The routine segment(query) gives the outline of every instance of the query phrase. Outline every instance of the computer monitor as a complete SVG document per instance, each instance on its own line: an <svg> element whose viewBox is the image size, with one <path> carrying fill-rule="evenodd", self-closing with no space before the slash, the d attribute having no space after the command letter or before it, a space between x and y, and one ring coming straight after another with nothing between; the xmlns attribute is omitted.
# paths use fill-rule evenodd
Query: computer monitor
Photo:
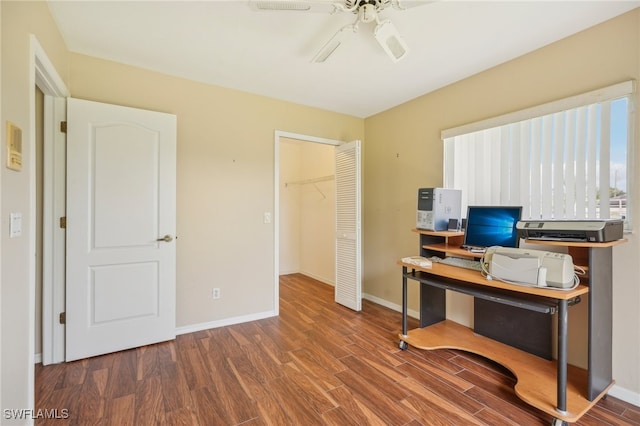
<svg viewBox="0 0 640 426"><path fill-rule="evenodd" d="M482 249L493 246L514 247L518 247L519 243L516 226L521 217L522 210L522 206L469 206L467 211L466 228L462 247L468 249Z"/></svg>

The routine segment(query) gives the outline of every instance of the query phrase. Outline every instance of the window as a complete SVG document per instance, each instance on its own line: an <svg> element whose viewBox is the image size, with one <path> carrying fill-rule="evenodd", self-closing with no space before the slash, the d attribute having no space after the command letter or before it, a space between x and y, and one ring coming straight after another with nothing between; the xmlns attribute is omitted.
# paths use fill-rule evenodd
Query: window
<svg viewBox="0 0 640 426"><path fill-rule="evenodd" d="M629 198L631 179L631 120L633 82L625 82L608 88L477 123L443 131L444 151L444 187L463 190L463 211L469 205L522 205L522 219L590 219L625 218L625 228L630 229L630 211L632 204Z"/></svg>

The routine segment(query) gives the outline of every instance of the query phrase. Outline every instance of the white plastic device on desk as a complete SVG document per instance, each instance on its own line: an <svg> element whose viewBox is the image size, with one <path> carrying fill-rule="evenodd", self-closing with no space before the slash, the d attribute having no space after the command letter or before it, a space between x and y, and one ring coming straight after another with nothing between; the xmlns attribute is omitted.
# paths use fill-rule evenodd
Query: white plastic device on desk
<svg viewBox="0 0 640 426"><path fill-rule="evenodd" d="M489 266L486 274L503 281L542 287L554 287L562 289L572 288L577 281L572 258L569 254L527 249L502 247L488 247L481 262Z"/></svg>

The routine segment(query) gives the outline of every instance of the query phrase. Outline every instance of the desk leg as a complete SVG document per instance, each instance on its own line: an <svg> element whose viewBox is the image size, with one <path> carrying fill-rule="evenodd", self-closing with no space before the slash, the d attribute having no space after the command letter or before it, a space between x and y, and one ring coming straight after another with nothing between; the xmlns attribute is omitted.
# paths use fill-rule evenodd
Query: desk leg
<svg viewBox="0 0 640 426"><path fill-rule="evenodd" d="M406 278L407 271L407 267L403 265L402 270L402 275L403 279L402 286L402 335L407 337L408 329L408 300L407 277Z"/></svg>
<svg viewBox="0 0 640 426"><path fill-rule="evenodd" d="M402 306L402 334L400 342L399 340L398 346L402 351L407 350L408 346L408 343L402 339L407 337L408 331L408 308L407 271L407 267L403 265L402 270L402 299L403 297Z"/></svg>
<svg viewBox="0 0 640 426"><path fill-rule="evenodd" d="M558 311L558 342L557 377L557 411L563 414L567 414L566 399L567 377L567 350L568 320L568 300L559 300Z"/></svg>
<svg viewBox="0 0 640 426"><path fill-rule="evenodd" d="M589 249L589 331L588 398L591 402L600 395L612 382L612 314L613 294L612 289L613 285L612 278L612 247L594 248Z"/></svg>

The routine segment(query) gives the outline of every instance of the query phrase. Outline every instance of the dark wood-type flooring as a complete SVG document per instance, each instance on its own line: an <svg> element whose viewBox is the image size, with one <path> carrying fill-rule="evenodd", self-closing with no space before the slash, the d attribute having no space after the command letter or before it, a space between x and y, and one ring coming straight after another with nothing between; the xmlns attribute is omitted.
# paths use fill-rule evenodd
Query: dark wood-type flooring
<svg viewBox="0 0 640 426"><path fill-rule="evenodd" d="M515 380L507 370L483 358L454 350L423 351L410 347L406 352L398 349L398 334L401 329L401 314L364 300L362 312L357 313L334 303L332 287L301 275L281 276L279 317L177 336L176 340L64 364L36 367L36 409L57 410L58 416L68 410L68 418L53 420L37 419L36 424L73 425L452 425L551 425L552 418L520 401L513 391ZM640 425L640 408L608 396L580 419L579 425Z"/></svg>

